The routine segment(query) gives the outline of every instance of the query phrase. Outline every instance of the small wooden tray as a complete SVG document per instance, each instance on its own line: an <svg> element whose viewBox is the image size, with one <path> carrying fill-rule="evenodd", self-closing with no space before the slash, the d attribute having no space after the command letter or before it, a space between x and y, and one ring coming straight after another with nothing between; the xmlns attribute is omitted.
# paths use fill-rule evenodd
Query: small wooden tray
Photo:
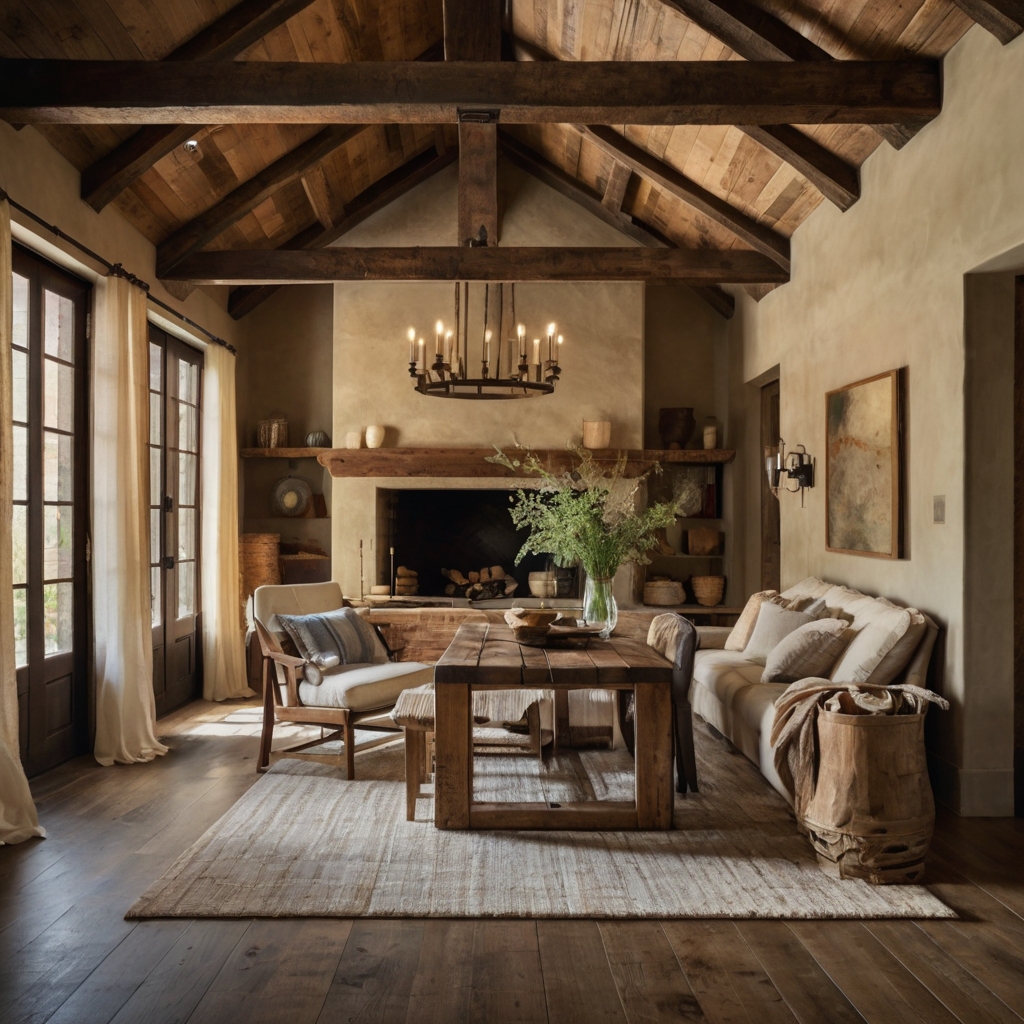
<svg viewBox="0 0 1024 1024"><path fill-rule="evenodd" d="M599 637L602 627L598 626L580 627L576 626L570 627L551 626L546 634L538 635L534 632L530 634L516 637L519 642L529 646L553 648L566 647L584 647L593 639Z"/></svg>

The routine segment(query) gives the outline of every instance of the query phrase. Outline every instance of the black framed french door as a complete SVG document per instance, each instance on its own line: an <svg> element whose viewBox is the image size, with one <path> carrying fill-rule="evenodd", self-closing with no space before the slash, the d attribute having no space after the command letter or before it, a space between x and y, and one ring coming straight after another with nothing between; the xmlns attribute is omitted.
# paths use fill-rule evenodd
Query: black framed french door
<svg viewBox="0 0 1024 1024"><path fill-rule="evenodd" d="M12 432L13 430L13 540L15 639L21 756L27 775L35 775L88 750L89 743L88 668L88 331L89 285L18 245L13 246Z"/></svg>
<svg viewBox="0 0 1024 1024"><path fill-rule="evenodd" d="M150 503L151 547L150 562L154 663L153 682L157 716L168 712L202 695L202 679L200 631L200 529L201 497L200 474L203 354L151 324L149 330L150 406Z"/></svg>

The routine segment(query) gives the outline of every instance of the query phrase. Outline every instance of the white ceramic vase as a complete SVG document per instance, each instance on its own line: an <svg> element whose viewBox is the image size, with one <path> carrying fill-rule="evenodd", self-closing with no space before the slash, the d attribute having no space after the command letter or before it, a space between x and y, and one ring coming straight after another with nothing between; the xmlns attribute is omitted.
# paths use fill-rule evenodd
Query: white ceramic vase
<svg viewBox="0 0 1024 1024"><path fill-rule="evenodd" d="M385 435L385 427L381 425L371 425L366 428L365 434L366 446L371 449L381 447L384 441Z"/></svg>

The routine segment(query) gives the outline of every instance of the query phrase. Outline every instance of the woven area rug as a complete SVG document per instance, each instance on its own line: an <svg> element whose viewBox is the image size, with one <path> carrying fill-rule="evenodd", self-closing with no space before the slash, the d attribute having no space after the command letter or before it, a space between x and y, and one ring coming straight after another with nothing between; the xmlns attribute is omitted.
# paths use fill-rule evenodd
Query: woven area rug
<svg viewBox="0 0 1024 1024"><path fill-rule="evenodd" d="M404 756L400 742L357 753L357 780L348 783L334 767L289 759L276 764L130 908L127 918L331 916L345 917L770 918L803 919L956 917L923 886L876 887L860 881L837 881L820 872L806 839L797 833L793 813L752 764L699 722L695 722L700 793L676 798L676 828L668 832L438 832L431 823L432 801L420 799L415 822L405 821ZM475 759L476 800L532 800L628 799L633 789L632 759L624 752L569 752L545 764L531 757L480 756Z"/></svg>

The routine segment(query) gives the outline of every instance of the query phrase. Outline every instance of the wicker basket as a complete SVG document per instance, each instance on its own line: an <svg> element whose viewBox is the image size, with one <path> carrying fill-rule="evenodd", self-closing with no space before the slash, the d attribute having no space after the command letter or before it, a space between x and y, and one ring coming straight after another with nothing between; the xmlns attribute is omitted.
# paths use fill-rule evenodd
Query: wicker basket
<svg viewBox="0 0 1024 1024"><path fill-rule="evenodd" d="M700 605L710 607L720 604L723 598L725 585L725 576L697 576L691 577L691 584L696 600Z"/></svg>
<svg viewBox="0 0 1024 1024"><path fill-rule="evenodd" d="M682 605L684 601L683 585L679 582L672 580L647 581L644 585L644 604L654 606L671 606Z"/></svg>
<svg viewBox="0 0 1024 1024"><path fill-rule="evenodd" d="M281 578L279 563L280 534L272 533L246 533L239 536L239 568L241 592L240 599L244 609L249 597L258 586L280 584Z"/></svg>

